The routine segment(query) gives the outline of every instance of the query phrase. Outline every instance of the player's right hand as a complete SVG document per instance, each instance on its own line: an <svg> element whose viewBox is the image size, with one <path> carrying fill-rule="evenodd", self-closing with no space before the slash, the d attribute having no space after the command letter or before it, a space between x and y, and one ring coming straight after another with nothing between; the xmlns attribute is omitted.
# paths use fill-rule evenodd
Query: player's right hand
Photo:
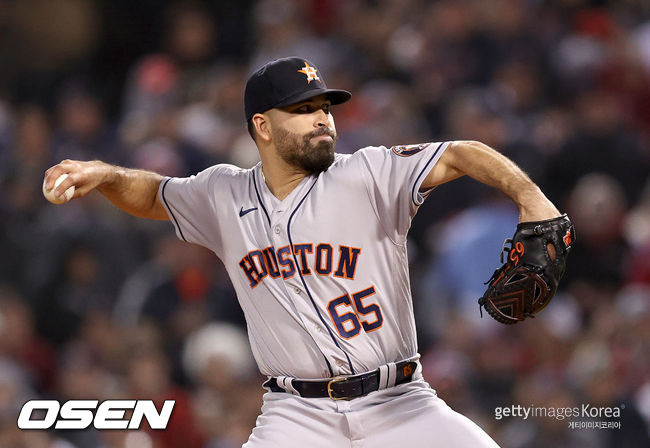
<svg viewBox="0 0 650 448"><path fill-rule="evenodd" d="M56 187L55 192L56 195L62 195L69 187L74 186L75 190L73 198L77 198L82 197L108 180L110 172L110 166L100 161L78 161L66 159L46 170L44 176L44 181L47 189L50 190L54 185L57 178L63 174L68 174L67 178Z"/></svg>

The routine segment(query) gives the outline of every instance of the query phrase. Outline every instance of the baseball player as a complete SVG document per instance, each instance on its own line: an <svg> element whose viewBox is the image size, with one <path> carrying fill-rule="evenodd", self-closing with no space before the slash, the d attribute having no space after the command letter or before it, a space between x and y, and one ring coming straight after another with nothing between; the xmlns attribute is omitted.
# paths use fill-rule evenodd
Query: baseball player
<svg viewBox="0 0 650 448"><path fill-rule="evenodd" d="M420 205L436 186L465 175L496 188L512 198L519 209L522 222L559 216L559 211L514 163L482 143L469 141L439 142L387 147L366 147L348 156L334 153L337 135L331 108L351 98L348 91L328 89L322 74L310 60L294 57L271 61L248 78L244 98L246 120L262 161L249 170L221 163L188 178L166 178L155 173L112 166L99 161L64 161L46 171L45 182L49 188L62 173L69 175L55 190L59 195L74 184L76 199L96 188L120 209L139 217L171 221L179 239L209 248L224 262L246 318L251 346L261 373L268 376L261 414L245 447L391 447L396 446L493 447L497 444L473 422L449 408L422 378L410 290L406 239L410 224Z"/></svg>

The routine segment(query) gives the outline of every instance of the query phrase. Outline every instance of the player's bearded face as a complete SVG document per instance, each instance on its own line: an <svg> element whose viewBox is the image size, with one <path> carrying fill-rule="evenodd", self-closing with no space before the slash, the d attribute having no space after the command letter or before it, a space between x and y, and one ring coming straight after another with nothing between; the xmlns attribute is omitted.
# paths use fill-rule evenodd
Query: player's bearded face
<svg viewBox="0 0 650 448"><path fill-rule="evenodd" d="M311 174L317 174L326 170L334 162L334 150L337 138L336 132L329 128L322 127L302 136L284 129L277 129L273 131L273 137L277 151L281 158L288 164L298 167ZM312 137L329 135L332 139L320 139L312 142Z"/></svg>

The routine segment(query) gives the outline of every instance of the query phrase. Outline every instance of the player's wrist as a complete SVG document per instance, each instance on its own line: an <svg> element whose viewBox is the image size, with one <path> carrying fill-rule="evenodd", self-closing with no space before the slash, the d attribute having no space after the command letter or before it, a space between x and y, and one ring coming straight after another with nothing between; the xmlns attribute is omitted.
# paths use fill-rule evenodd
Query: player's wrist
<svg viewBox="0 0 650 448"><path fill-rule="evenodd" d="M543 195L528 199L518 204L519 212L519 222L539 221L554 218L561 215L558 209Z"/></svg>
<svg viewBox="0 0 650 448"><path fill-rule="evenodd" d="M516 196L512 198L519 210L519 221L521 222L542 220L552 218L560 215L559 211L535 184L530 181L530 185L525 188L518 189Z"/></svg>
<svg viewBox="0 0 650 448"><path fill-rule="evenodd" d="M118 189L124 176L125 169L99 161L93 161L94 169L95 181L97 185L96 188L100 190L113 189Z"/></svg>

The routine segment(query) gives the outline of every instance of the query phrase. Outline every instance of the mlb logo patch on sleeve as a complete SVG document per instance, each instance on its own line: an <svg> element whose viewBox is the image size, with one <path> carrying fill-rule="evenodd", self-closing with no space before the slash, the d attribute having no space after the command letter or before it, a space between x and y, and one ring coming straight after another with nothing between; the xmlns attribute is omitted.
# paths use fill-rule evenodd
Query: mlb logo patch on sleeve
<svg viewBox="0 0 650 448"><path fill-rule="evenodd" d="M407 157L416 154L421 151L429 145L429 143L421 143L423 144L404 145L394 146L390 149L397 155L403 157Z"/></svg>

